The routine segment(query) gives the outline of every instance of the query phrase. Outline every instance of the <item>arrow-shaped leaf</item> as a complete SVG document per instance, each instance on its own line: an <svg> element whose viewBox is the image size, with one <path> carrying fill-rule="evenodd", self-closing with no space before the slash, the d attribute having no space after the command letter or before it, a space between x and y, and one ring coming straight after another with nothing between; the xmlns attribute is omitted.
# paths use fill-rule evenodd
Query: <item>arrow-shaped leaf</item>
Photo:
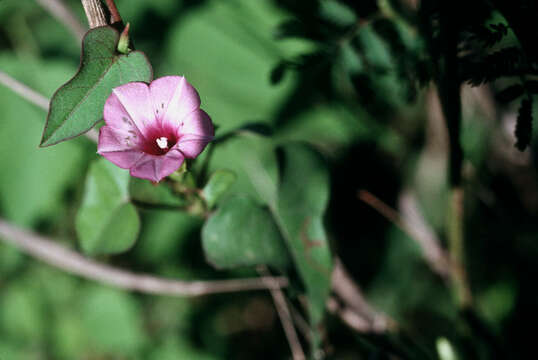
<svg viewBox="0 0 538 360"><path fill-rule="evenodd" d="M140 81L149 82L152 78L152 67L143 52L134 51L125 56L117 52L119 33L111 27L99 27L89 31L84 38L82 46L81 64L76 75L56 92L52 98L45 128L40 146L49 146L82 134L91 128L102 118L104 104L113 88L132 81Z"/></svg>

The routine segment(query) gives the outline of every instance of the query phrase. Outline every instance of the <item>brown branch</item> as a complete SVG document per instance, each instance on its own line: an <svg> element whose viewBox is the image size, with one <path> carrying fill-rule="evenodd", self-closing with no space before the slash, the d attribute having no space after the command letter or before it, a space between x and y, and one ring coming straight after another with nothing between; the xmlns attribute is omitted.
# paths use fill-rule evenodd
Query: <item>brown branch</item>
<svg viewBox="0 0 538 360"><path fill-rule="evenodd" d="M413 193L409 190L403 190L400 195L398 202L401 215L401 220L407 229L406 233L417 242L421 248L424 258L434 272L446 280L450 277L450 261L448 253L443 248L437 235L431 227L427 223L420 211L417 199Z"/></svg>
<svg viewBox="0 0 538 360"><path fill-rule="evenodd" d="M359 286L353 280L338 257L334 262L334 266L331 280L332 284L332 290L340 299L345 305L341 306L336 298L330 298L327 303L327 307L329 311L337 315L347 324L359 332L365 332L380 333L393 330L397 327L395 321L390 318L386 315L375 310L366 300Z"/></svg>
<svg viewBox="0 0 538 360"><path fill-rule="evenodd" d="M20 82L9 75L0 70L0 84L2 84L26 100L46 111L50 110L49 109L49 100L45 97L37 92L26 85ZM96 129L91 129L83 135L93 142L98 142L98 133Z"/></svg>
<svg viewBox="0 0 538 360"><path fill-rule="evenodd" d="M268 286L279 317L287 339L292 353L293 360L304 360L306 359L293 323L291 314L284 295L280 288L273 286ZM265 266L258 266L258 272L262 277L266 281L267 285L271 285L270 282L273 281L268 270Z"/></svg>
<svg viewBox="0 0 538 360"><path fill-rule="evenodd" d="M365 190L360 190L358 196L361 200L370 206L399 228L418 244L422 251L425 260L429 265L432 270L444 279L448 280L451 274L450 263L449 258L445 250L441 247L440 242L431 228L429 227L421 216L415 199L409 192L404 191L400 198L400 205L405 215L403 217L395 210L374 195Z"/></svg>
<svg viewBox="0 0 538 360"><path fill-rule="evenodd" d="M330 297L327 302L326 306L329 312L337 316L347 325L354 330L360 333L369 333L376 332L369 322L365 318L358 315L356 311L354 311L348 307L342 306L334 297Z"/></svg>
<svg viewBox="0 0 538 360"><path fill-rule="evenodd" d="M69 273L123 289L151 294L189 297L220 293L259 290L277 290L288 286L288 280L283 277L275 277L263 276L258 278L206 281L186 281L166 279L144 274L137 274L89 259L76 252L61 245L52 240L11 224L0 218L0 240L13 245L26 253L47 264L63 270ZM359 332L371 332L378 333L395 330L397 325L387 316L375 311L365 300L360 290L346 273L338 261L333 278L333 291L349 304L342 307L334 296L327 301L327 307L329 311L342 319L344 323ZM290 339L291 329L289 328L291 321L291 315L283 296L273 292L274 301L282 321L291 346L296 347L299 343L294 328ZM301 359L299 350L294 349L294 356Z"/></svg>
<svg viewBox="0 0 538 360"><path fill-rule="evenodd" d="M81 0L82 5L84 9L88 22L90 28L94 28L96 27L108 25L106 18L104 9L102 5L101 0Z"/></svg>
<svg viewBox="0 0 538 360"><path fill-rule="evenodd" d="M83 37L87 29L81 23L74 13L67 6L62 0L36 0L42 7L48 11L70 30L75 37L80 41Z"/></svg>
<svg viewBox="0 0 538 360"><path fill-rule="evenodd" d="M306 341L311 341L312 337L311 336L311 331L310 326L307 321L299 311L299 310L295 308L293 304L288 302L288 306L290 310L291 316L294 324L301 334Z"/></svg>
<svg viewBox="0 0 538 360"><path fill-rule="evenodd" d="M16 80L4 72L0 70L0 83L2 84L20 96L25 99L44 110L48 112L49 106L49 100L45 97L35 91L24 84Z"/></svg>
<svg viewBox="0 0 538 360"><path fill-rule="evenodd" d="M52 240L20 228L0 219L0 239L15 246L45 263L79 276L123 289L152 294L180 296L196 296L219 293L271 289L277 289L288 285L287 279L282 277L270 277L207 281L185 281L173 280L142 274L137 274L94 261L60 245Z"/></svg>
<svg viewBox="0 0 538 360"><path fill-rule="evenodd" d="M400 216L400 214L368 191L363 190L359 192L359 198L376 210L404 232L420 246L425 260L429 265L431 269L445 280L449 280L452 284L453 288L457 294L459 307L469 307L472 302L472 297L466 277L466 274L461 259L463 251L462 248L456 248L452 250L450 255L441 247L439 239L421 216L418 210L418 206L415 198L407 191L403 191L400 197L400 207L405 216ZM453 191L451 202L451 215L461 217L462 213L463 201L462 196L458 191ZM452 219L449 225L454 227L461 226L462 218ZM450 230L457 234L461 232L461 229L457 229ZM456 258L451 254L457 254ZM458 241L456 245L461 245Z"/></svg>

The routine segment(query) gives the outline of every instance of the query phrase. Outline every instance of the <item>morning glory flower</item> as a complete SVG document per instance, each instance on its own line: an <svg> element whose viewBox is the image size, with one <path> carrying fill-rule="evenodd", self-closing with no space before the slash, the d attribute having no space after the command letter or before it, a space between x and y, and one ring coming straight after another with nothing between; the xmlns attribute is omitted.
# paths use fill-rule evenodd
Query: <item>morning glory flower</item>
<svg viewBox="0 0 538 360"><path fill-rule="evenodd" d="M186 158L196 158L214 137L213 123L207 113L200 109L200 98L193 86L180 76L166 76L155 80L148 84L141 82L133 82L114 88L104 107L104 115L105 126L101 127L98 142L98 153L121 168L129 169L132 176L158 182L178 169Z"/></svg>

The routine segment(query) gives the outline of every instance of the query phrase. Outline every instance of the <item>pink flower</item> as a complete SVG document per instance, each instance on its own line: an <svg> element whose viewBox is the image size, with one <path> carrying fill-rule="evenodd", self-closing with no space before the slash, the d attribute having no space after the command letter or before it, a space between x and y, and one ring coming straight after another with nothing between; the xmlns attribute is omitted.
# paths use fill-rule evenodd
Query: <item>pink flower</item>
<svg viewBox="0 0 538 360"><path fill-rule="evenodd" d="M196 90L182 76L167 76L155 80L148 84L141 82L133 82L114 88L104 107L104 120L106 125L101 127L98 142L98 153L121 168L130 169L130 175L157 182L177 170L186 158L196 158L213 138L214 130L211 119L200 107L200 99Z"/></svg>

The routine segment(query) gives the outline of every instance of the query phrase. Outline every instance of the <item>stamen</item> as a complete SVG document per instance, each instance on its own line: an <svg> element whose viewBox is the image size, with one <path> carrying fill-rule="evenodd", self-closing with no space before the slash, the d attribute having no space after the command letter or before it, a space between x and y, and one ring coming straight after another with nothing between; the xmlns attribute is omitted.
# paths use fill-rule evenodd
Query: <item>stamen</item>
<svg viewBox="0 0 538 360"><path fill-rule="evenodd" d="M157 145L162 149L167 149L168 147L168 139L165 137L161 137L156 139Z"/></svg>

